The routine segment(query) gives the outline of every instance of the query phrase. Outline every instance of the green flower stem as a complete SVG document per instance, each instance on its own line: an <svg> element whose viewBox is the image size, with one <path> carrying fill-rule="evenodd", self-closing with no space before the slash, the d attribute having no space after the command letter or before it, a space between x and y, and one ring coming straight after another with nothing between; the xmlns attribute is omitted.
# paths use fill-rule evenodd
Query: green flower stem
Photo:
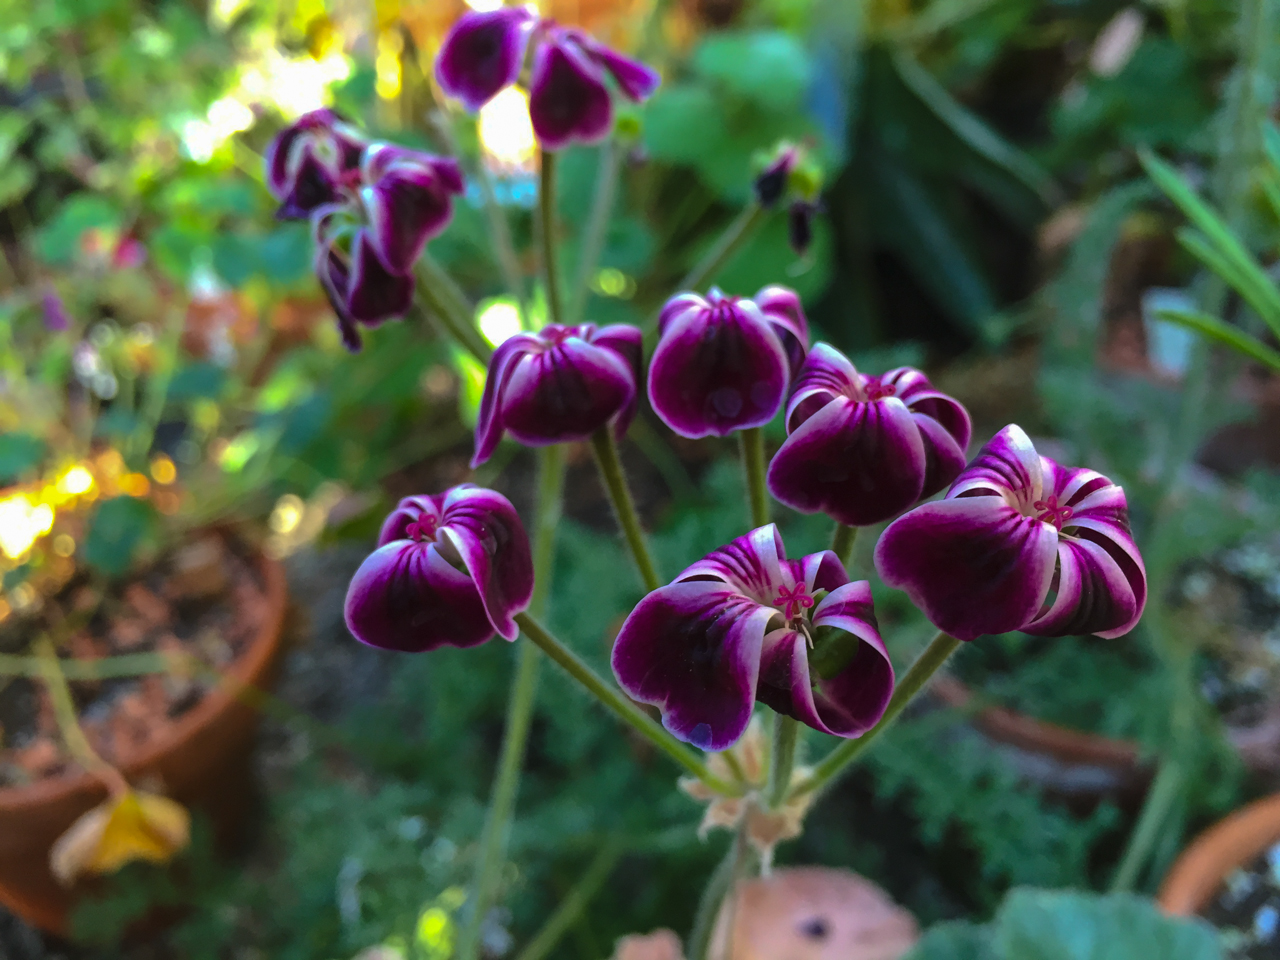
<svg viewBox="0 0 1280 960"><path fill-rule="evenodd" d="M851 562L858 534L858 528L850 526L837 522L833 532L831 549L847 569Z"/></svg>
<svg viewBox="0 0 1280 960"><path fill-rule="evenodd" d="M448 335L469 352L483 365L487 365L493 350L475 326L473 309L460 289L443 268L425 251L416 265L416 295L444 328Z"/></svg>
<svg viewBox="0 0 1280 960"><path fill-rule="evenodd" d="M528 317L528 306L520 264L514 246L507 217L497 199L491 177L482 157L476 167L475 178L479 186L493 244L504 284L516 300L522 321Z"/></svg>
<svg viewBox="0 0 1280 960"><path fill-rule="evenodd" d="M791 717L778 713L774 717L774 723L768 782L765 799L770 809L777 809L785 802L789 790L795 758L799 725L798 721Z"/></svg>
<svg viewBox="0 0 1280 960"><path fill-rule="evenodd" d="M1126 892L1133 889L1159 838L1163 827L1184 786L1184 771L1181 764L1171 757L1163 762L1146 798L1136 826L1131 836L1110 888L1111 892Z"/></svg>
<svg viewBox="0 0 1280 960"><path fill-rule="evenodd" d="M620 459L611 426L605 425L592 434L591 443L598 469L614 510L615 515L626 539L646 590L650 592L660 588L661 582L648 548L646 540Z"/></svg>
<svg viewBox="0 0 1280 960"><path fill-rule="evenodd" d="M741 786L730 783L712 774L694 752L678 741L656 721L624 695L603 680L579 657L551 634L527 612L515 615L515 620L527 637L615 715L647 739L688 772L699 779L716 792L728 796L739 796L743 793Z"/></svg>
<svg viewBox="0 0 1280 960"><path fill-rule="evenodd" d="M517 956L515 960L541 960L550 953L573 923L580 917L590 901L609 877L625 849L622 843L614 840L605 843L590 863L580 879L570 890L536 935Z"/></svg>
<svg viewBox="0 0 1280 960"><path fill-rule="evenodd" d="M538 226L541 255L549 318L551 322L561 324L565 322L560 285L556 238L556 154L543 150L540 155L539 209Z"/></svg>
<svg viewBox="0 0 1280 960"><path fill-rule="evenodd" d="M704 292L720 271L752 236L767 217L768 211L752 200L730 224L725 231L697 265L685 276L678 287L677 292L691 291Z"/></svg>
<svg viewBox="0 0 1280 960"><path fill-rule="evenodd" d="M509 697L503 743L482 835L472 896L472 909L459 941L458 957L462 960L475 960L479 957L480 935L484 917L497 895L536 698L540 655L532 645L524 644L519 647L517 670ZM558 445L541 448L537 513L533 544L535 585L531 606L540 610L545 607L554 555L555 535L562 508L565 462L563 449Z"/></svg>
<svg viewBox="0 0 1280 960"><path fill-rule="evenodd" d="M591 280L595 273L605 243L614 205L620 165L625 149L616 139L611 139L600 146L593 203L581 242L576 282L567 319L569 323L581 323L584 316Z"/></svg>
<svg viewBox="0 0 1280 960"><path fill-rule="evenodd" d="M700 898L686 950L689 960L707 960L716 919L722 903L740 878L748 873L756 856L748 841L744 820L740 824L724 857L711 876Z"/></svg>
<svg viewBox="0 0 1280 960"><path fill-rule="evenodd" d="M885 712L880 721L860 738L847 740L833 750L817 765L809 778L791 790L787 799L794 799L806 793L818 791L843 772L893 721L924 687L930 679L959 645L960 641L940 631L924 652L920 655L897 685Z"/></svg>
<svg viewBox="0 0 1280 960"><path fill-rule="evenodd" d="M739 430L742 463L746 479L749 508L753 529L770 523L769 503L766 485L766 473L763 432L761 427Z"/></svg>

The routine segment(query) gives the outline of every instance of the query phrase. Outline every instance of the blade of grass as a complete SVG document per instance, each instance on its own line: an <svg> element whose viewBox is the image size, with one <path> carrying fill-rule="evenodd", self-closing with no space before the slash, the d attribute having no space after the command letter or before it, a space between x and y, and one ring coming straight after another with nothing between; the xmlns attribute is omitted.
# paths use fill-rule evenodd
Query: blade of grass
<svg viewBox="0 0 1280 960"><path fill-rule="evenodd" d="M1217 341L1280 372L1280 353L1270 348L1238 328L1227 324L1209 314L1192 311L1166 310L1156 311L1157 318L1185 327Z"/></svg>

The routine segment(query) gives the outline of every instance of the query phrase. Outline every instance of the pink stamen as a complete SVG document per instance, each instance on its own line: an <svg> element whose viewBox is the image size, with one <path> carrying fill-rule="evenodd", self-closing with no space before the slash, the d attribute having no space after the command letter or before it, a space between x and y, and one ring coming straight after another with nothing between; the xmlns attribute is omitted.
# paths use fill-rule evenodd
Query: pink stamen
<svg viewBox="0 0 1280 960"><path fill-rule="evenodd" d="M865 387L868 400L873 401L896 396L896 387L892 384L886 384L876 380L871 380Z"/></svg>
<svg viewBox="0 0 1280 960"><path fill-rule="evenodd" d="M1061 530L1066 521L1070 519L1073 514L1072 508L1065 505L1059 505L1056 495L1051 495L1045 499L1034 501L1033 508L1042 512L1037 515L1036 520L1053 523L1057 529Z"/></svg>
<svg viewBox="0 0 1280 960"><path fill-rule="evenodd" d="M423 514L415 521L410 522L406 527L405 533L406 537L417 542L434 541L438 522L436 517Z"/></svg>
<svg viewBox="0 0 1280 960"><path fill-rule="evenodd" d="M780 588L780 595L774 599L773 604L783 606L784 617L789 620L799 615L800 610L814 607L814 598L808 594L804 583L800 582L790 589L784 587Z"/></svg>

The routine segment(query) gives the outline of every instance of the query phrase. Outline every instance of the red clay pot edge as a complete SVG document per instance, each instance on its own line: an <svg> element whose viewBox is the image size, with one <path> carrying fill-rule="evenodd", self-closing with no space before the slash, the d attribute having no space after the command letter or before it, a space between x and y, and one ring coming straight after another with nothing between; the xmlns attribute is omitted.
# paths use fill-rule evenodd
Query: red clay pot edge
<svg viewBox="0 0 1280 960"><path fill-rule="evenodd" d="M1207 905L1226 877L1234 870L1244 865L1280 839L1280 793L1253 802L1202 833L1182 852L1165 878L1157 898L1159 905L1170 914L1186 916L1196 915Z"/></svg>

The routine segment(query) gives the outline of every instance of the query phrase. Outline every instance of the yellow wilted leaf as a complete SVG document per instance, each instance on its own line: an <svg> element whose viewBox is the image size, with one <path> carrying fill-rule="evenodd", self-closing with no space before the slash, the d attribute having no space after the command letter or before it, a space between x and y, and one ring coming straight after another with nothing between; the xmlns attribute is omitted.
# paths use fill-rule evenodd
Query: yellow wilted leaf
<svg viewBox="0 0 1280 960"><path fill-rule="evenodd" d="M55 843L50 852L50 868L60 882L69 886L79 875L112 873L133 859L164 863L188 845L190 837L190 815L181 804L159 795L129 790L108 798L104 803L82 815Z"/></svg>

